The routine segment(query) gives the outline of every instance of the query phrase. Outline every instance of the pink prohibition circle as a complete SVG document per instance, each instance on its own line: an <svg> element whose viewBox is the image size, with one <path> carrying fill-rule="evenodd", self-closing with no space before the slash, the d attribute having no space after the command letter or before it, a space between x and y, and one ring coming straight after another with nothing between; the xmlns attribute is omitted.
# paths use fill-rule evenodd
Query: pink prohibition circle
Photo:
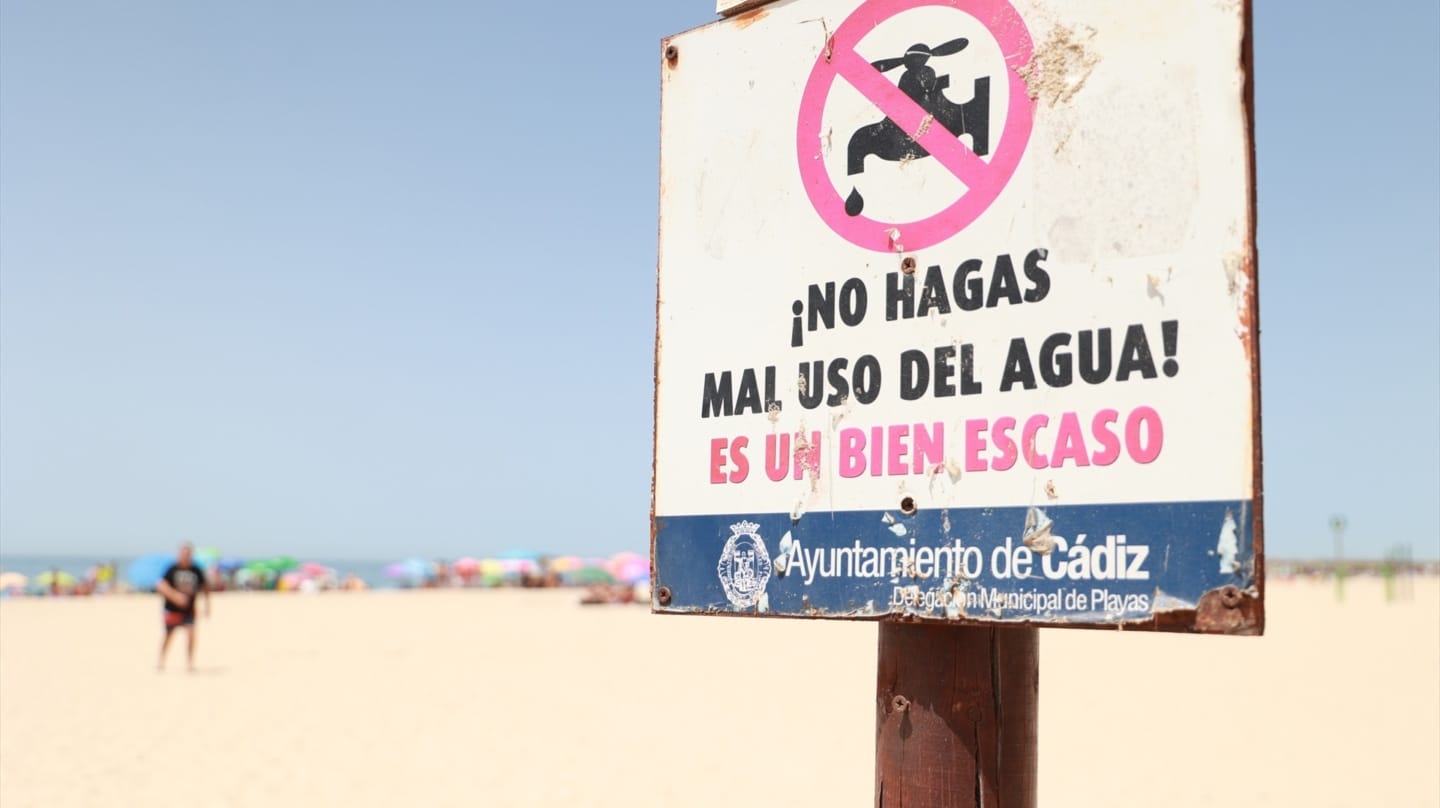
<svg viewBox="0 0 1440 808"><path fill-rule="evenodd" d="M1013 175L1026 149L1033 125L1035 103L1016 69L1032 61L1033 39L1018 12L1007 0L867 0L844 20L818 58L802 95L797 133L797 147L802 181L813 207L829 227L852 244L875 251L915 250L932 246L954 236L977 219L993 203ZM956 8L976 18L995 38L1005 56L1010 100L1006 121L984 175L976 181L966 180L967 189L956 201L930 217L908 222L884 222L862 215L850 216L844 211L844 198L831 181L824 163L821 139L822 113L831 88L840 75L839 64L855 63L854 48L874 28L904 11L929 6Z"/></svg>

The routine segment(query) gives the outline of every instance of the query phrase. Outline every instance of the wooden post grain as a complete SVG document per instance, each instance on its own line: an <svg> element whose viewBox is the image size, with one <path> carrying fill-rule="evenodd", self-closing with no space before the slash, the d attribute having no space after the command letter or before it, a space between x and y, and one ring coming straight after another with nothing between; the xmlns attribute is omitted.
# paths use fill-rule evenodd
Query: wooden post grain
<svg viewBox="0 0 1440 808"><path fill-rule="evenodd" d="M1036 804L1037 759L1038 629L1025 627L956 626L882 621L879 627L877 694L875 803L877 807L936 808L1033 808Z"/></svg>

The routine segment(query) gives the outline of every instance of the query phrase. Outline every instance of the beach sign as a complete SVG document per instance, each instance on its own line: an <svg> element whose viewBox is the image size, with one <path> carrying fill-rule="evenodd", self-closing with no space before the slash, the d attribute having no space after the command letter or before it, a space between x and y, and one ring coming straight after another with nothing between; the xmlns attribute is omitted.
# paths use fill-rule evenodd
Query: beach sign
<svg viewBox="0 0 1440 808"><path fill-rule="evenodd" d="M1248 15L1242 3L1009 0L783 0L666 39L661 50L661 152L652 541L653 610L666 613L1138 628L1252 635L1263 631L1260 400Z"/></svg>

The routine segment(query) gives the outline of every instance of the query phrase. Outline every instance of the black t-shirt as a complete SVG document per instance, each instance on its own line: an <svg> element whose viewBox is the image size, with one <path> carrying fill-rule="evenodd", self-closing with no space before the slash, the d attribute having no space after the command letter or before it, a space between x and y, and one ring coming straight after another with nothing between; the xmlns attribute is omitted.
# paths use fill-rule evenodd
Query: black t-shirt
<svg viewBox="0 0 1440 808"><path fill-rule="evenodd" d="M177 606L168 599L164 599L164 608L168 611L180 612L189 615L195 615L197 595L201 591L203 582L203 572L197 567L182 568L178 565L171 565L162 576L166 582L188 598L188 604L184 607Z"/></svg>

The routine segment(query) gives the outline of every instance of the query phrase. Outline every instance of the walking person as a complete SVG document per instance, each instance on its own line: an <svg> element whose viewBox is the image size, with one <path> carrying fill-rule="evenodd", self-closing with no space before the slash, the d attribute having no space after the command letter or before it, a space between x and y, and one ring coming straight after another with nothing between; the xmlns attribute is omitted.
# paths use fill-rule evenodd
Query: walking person
<svg viewBox="0 0 1440 808"><path fill-rule="evenodd" d="M163 670L167 651L174 631L178 628L185 628L187 635L187 670L194 672L196 601L203 593L205 601L205 617L210 616L210 590L203 571L194 564L192 556L193 546L187 542L180 547L177 562L169 567L157 583L157 590L163 597L164 635L157 670Z"/></svg>

